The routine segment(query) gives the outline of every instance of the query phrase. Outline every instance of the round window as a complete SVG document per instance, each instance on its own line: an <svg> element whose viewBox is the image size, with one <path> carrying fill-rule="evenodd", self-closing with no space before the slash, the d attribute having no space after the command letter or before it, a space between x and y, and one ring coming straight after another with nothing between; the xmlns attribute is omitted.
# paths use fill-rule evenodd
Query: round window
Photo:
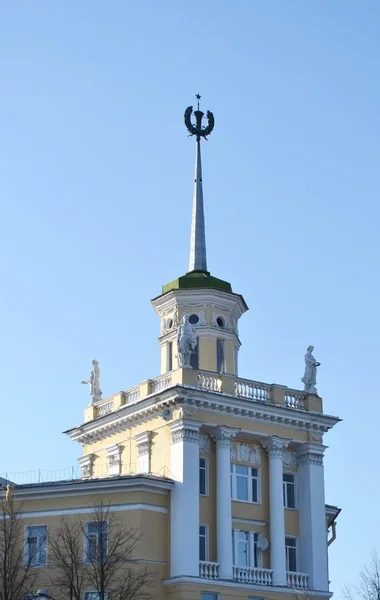
<svg viewBox="0 0 380 600"><path fill-rule="evenodd" d="M220 328L224 328L225 324L224 318L222 316L218 316L216 320L217 324Z"/></svg>
<svg viewBox="0 0 380 600"><path fill-rule="evenodd" d="M195 314L193 314L189 316L189 322L193 325L197 324L199 321L199 316Z"/></svg>

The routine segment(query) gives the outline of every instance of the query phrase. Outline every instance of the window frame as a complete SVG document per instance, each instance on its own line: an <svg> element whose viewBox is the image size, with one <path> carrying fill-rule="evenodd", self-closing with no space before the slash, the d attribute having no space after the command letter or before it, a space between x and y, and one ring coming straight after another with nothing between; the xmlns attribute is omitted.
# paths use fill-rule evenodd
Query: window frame
<svg viewBox="0 0 380 600"><path fill-rule="evenodd" d="M199 554L199 561L206 562L210 561L209 560L209 530L208 525L204 524L200 524L199 527L199 540L202 538L200 537L204 538L205 552L205 557L203 560L200 556L200 551ZM204 528L204 535L201 535L201 528Z"/></svg>
<svg viewBox="0 0 380 600"><path fill-rule="evenodd" d="M283 473L283 494L284 508L288 509L289 510L297 510L298 508L297 495L297 475L296 473L292 471L284 470ZM288 496L287 487L289 485L293 485L294 489L294 506L292 507L287 505ZM284 475L292 475L293 477L293 484L284 481Z"/></svg>
<svg viewBox="0 0 380 600"><path fill-rule="evenodd" d="M96 559L90 559L88 551L89 547L89 539L87 531L89 524L96 524L101 521L92 520L86 520L84 523L83 560L84 563L89 564L94 563ZM105 523L106 523L107 530L106 549L106 558L108 555L109 546L108 548L109 541L109 519L104 520L100 522ZM87 592L90 593L98 593L96 592ZM98 536L100 534L97 534L97 538Z"/></svg>
<svg viewBox="0 0 380 600"><path fill-rule="evenodd" d="M48 565L48 539L49 535L48 530L48 524L33 524L31 525L26 525L24 531L24 565L28 565L32 568L39 567L43 567ZM36 555L33 560L30 557L28 539L31 538L36 537L38 541L42 536L35 536L29 535L29 530L38 528L46 528L46 537L42 541L46 544L45 551L45 562L37 561L39 562L34 562L37 555L39 555L42 544L36 550Z"/></svg>
<svg viewBox="0 0 380 600"><path fill-rule="evenodd" d="M209 495L209 460L208 458L203 456L199 456L199 495L203 497L208 497ZM204 474L205 480L205 493L201 493L201 486L200 475L201 471L204 471L205 475ZM201 466L201 460L205 461L205 465L204 470Z"/></svg>
<svg viewBox="0 0 380 600"><path fill-rule="evenodd" d="M297 537L296 536L286 535L285 538L285 543L286 565L286 571L288 572L295 573L299 572L299 541ZM290 548L295 550L295 556L296 570L294 571L290 571L289 566L289 553L288 549ZM294 546L290 546L287 544L287 540L292 540L296 541Z"/></svg>
<svg viewBox="0 0 380 600"><path fill-rule="evenodd" d="M233 566L239 568L246 568L251 569L258 568L262 568L262 552L257 545L259 537L259 532L252 530L245 530L233 528L232 532L233 546ZM248 540L247 539L248 547L248 553L249 564L245 565L237 563L237 559L239 554L238 550L239 546L239 533L243 533L247 534ZM256 564L255 564L255 556L256 558Z"/></svg>
<svg viewBox="0 0 380 600"><path fill-rule="evenodd" d="M224 374L226 371L225 350L225 340L221 338L217 338L216 343L216 372L219 374ZM221 354L221 363L219 366L219 351Z"/></svg>
<svg viewBox="0 0 380 600"><path fill-rule="evenodd" d="M195 370L199 370L199 336L196 336L197 342L197 343L194 349L191 353L190 355L190 359L189 363L191 367ZM196 361L192 359L194 358L192 357L196 357Z"/></svg>
<svg viewBox="0 0 380 600"><path fill-rule="evenodd" d="M168 373L172 371L173 371L173 343L170 339L166 344L167 358L167 371Z"/></svg>
<svg viewBox="0 0 380 600"><path fill-rule="evenodd" d="M259 467L231 462L231 497L233 501L259 505L262 503L261 494L261 470ZM248 469L247 482L248 490L248 499L239 499L237 496L237 477L244 477L244 475L236 473L236 467L242 467ZM257 501L253 500L253 489L252 491L253 480L257 480ZM252 470L257 471L257 477L252 475Z"/></svg>
<svg viewBox="0 0 380 600"><path fill-rule="evenodd" d="M100 600L100 593L96 591L87 591L83 593L83 600L88 600L89 595L95 595L97 596L96 600ZM107 600L108 596L108 593L106 592L105 591L104 596L105 600ZM93 600L95 599L90 599Z"/></svg>
<svg viewBox="0 0 380 600"><path fill-rule="evenodd" d="M213 598L213 600L219 600L220 596L219 593L215 592L213 592L201 591L200 596L200 600L206 600L207 597L207 600L211 600L210 596L214 597Z"/></svg>

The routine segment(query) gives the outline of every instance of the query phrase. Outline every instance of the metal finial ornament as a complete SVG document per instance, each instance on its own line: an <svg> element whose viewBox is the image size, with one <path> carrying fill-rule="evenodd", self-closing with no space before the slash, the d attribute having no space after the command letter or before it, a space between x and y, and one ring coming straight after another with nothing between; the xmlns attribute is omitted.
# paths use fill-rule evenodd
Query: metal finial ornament
<svg viewBox="0 0 380 600"><path fill-rule="evenodd" d="M193 106L189 106L186 110L184 116L185 125L192 136L195 135L198 142L202 138L207 140L207 136L210 135L214 127L215 122L213 113L207 110L206 116L208 121L208 125L206 127L202 127L202 121L204 114L199 108L199 101L201 98L200 94L196 94L196 97L198 105L197 109L194 114L196 121L195 126L191 121L191 115L193 112Z"/></svg>

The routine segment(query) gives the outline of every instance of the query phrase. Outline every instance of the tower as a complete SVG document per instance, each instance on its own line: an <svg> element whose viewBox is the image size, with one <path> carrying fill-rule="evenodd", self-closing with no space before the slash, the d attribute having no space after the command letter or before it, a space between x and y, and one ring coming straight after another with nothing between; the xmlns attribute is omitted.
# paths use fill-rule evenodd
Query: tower
<svg viewBox="0 0 380 600"><path fill-rule="evenodd" d="M256 596L272 600L280 595L286 600L299 593L330 599L328 575L327 531L332 528L335 536L335 521L340 509L325 503L323 460L325 449L323 435L339 422L338 418L324 413L322 399L311 387L302 391L240 377L238 370L239 335L237 322L248 308L244 298L233 291L230 283L211 275L207 263L201 156L201 143L214 129L213 113L206 112L207 126L202 126L204 115L198 104L196 111L190 106L185 111L185 126L195 138L196 148L189 268L187 273L163 287L161 294L151 301L160 321L161 375L104 399L95 396L85 412L84 424L66 432L71 439L80 443L84 451L79 460L83 479L102 491L116 482L130 511L149 511L153 514L140 560L161 565L162 573L158 595L163 598L170 596L185 600L191 597L212 600ZM146 524L148 518L139 515L140 524Z"/></svg>

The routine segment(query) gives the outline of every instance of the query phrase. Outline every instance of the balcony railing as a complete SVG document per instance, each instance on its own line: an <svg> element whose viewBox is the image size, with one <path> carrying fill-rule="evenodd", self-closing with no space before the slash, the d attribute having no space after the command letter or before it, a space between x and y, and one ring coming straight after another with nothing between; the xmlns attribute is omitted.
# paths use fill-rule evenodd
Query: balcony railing
<svg viewBox="0 0 380 600"><path fill-rule="evenodd" d="M233 566L233 579L241 583L255 584L257 585L272 586L272 577L273 571L269 569L245 567L241 567Z"/></svg>
<svg viewBox="0 0 380 600"><path fill-rule="evenodd" d="M218 579L219 575L219 563L207 561L200 561L199 566L199 573L200 577L207 579Z"/></svg>
<svg viewBox="0 0 380 600"><path fill-rule="evenodd" d="M308 589L308 583L309 575L307 574L295 572L287 572L287 583L288 587L299 589Z"/></svg>
<svg viewBox="0 0 380 600"><path fill-rule="evenodd" d="M310 410L322 413L322 399L316 396L306 396L304 392L273 384L271 385L256 381L236 377L232 375L220 374L214 372L189 369L177 369L151 380L147 380L135 387L97 402L88 409L87 420L103 417L127 404L133 404L153 394L159 394L172 387L179 385L210 392L229 395L242 400L269 405L273 404L280 405L290 409L303 410Z"/></svg>

